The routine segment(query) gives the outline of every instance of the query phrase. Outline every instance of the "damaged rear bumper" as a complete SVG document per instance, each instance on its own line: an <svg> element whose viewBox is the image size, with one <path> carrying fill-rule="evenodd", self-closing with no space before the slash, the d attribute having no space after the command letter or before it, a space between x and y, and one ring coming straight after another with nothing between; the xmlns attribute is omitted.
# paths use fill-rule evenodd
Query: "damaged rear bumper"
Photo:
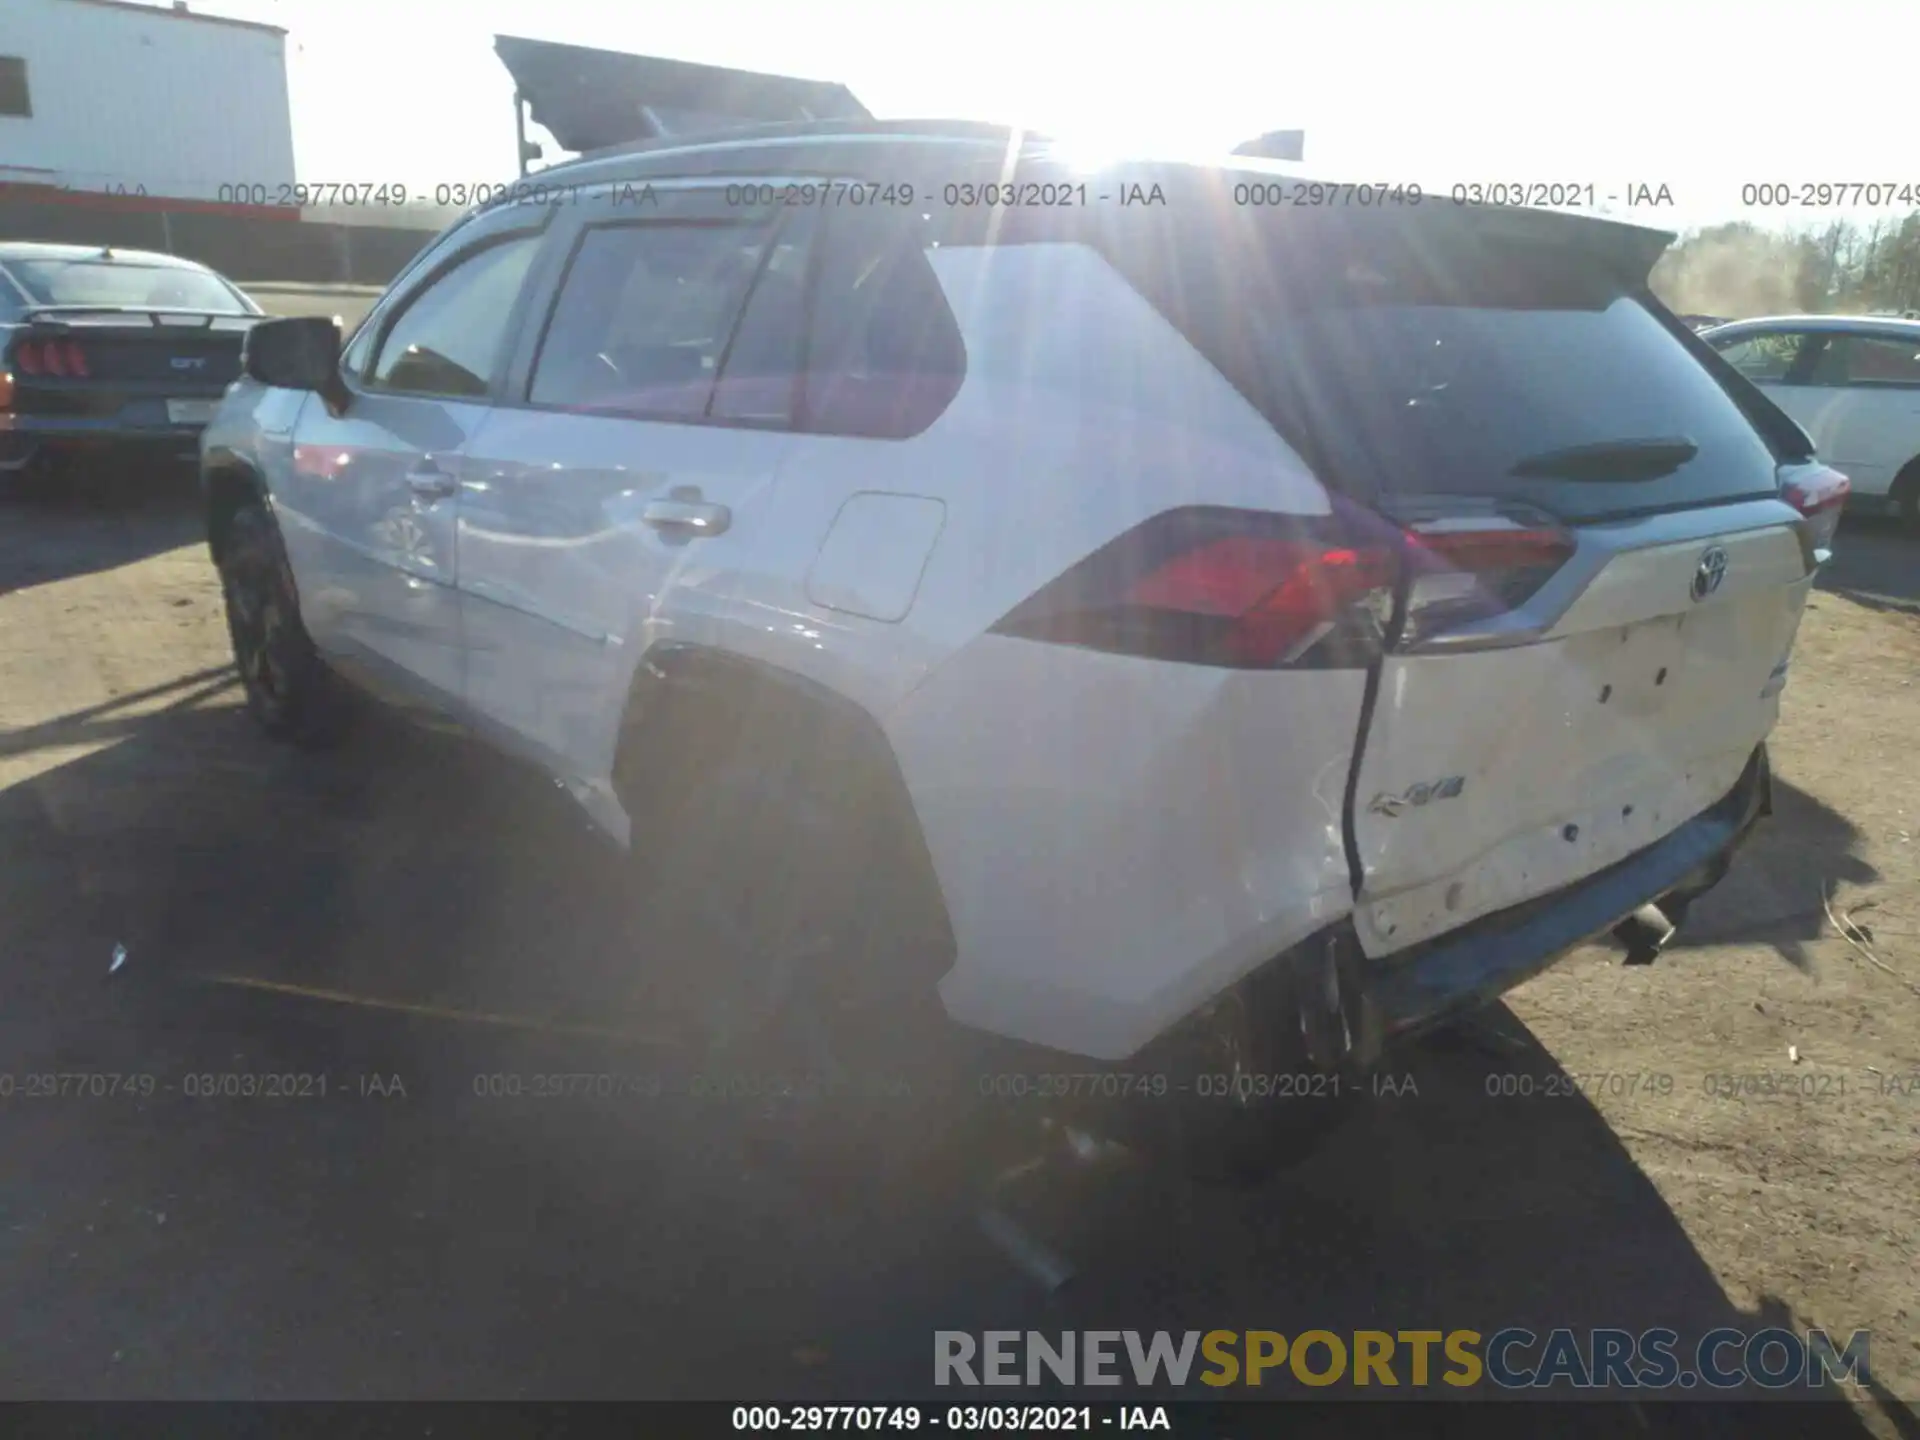
<svg viewBox="0 0 1920 1440"><path fill-rule="evenodd" d="M1361 1006L1371 1016L1362 1033L1387 1039L1410 1037L1467 1010L1490 1002L1545 969L1573 948L1609 932L1648 902L1678 911L1721 880L1755 825L1772 810L1771 770L1765 744L1758 746L1734 788L1717 803L1654 844L1572 886L1483 919L1419 947L1358 967Z"/></svg>
<svg viewBox="0 0 1920 1440"><path fill-rule="evenodd" d="M1716 803L1657 842L1580 882L1482 919L1419 946L1378 959L1365 957L1350 918L1328 928L1252 973L1235 988L1243 1007L1261 1016L1260 1028L1284 1047L1286 1036L1299 1035L1310 1063L1322 1070L1354 1074L1374 1067L1388 1044L1414 1037L1497 998L1546 969L1578 945L1610 933L1648 905L1658 906L1667 920L1677 924L1693 899L1720 882L1752 828L1772 810L1771 773L1765 744L1756 748L1735 786ZM1149 1049L1155 1057L1181 1054L1214 1024L1215 1005L1191 1017Z"/></svg>

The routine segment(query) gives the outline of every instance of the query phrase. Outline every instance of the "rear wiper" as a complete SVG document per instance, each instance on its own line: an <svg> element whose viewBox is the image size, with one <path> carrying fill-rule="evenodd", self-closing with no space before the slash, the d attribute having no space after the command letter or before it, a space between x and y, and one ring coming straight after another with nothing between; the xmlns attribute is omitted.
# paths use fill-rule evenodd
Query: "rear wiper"
<svg viewBox="0 0 1920 1440"><path fill-rule="evenodd" d="M1544 452L1518 460L1508 473L1517 477L1602 481L1638 481L1655 479L1671 473L1698 455L1699 445L1685 436L1629 439L1574 446Z"/></svg>

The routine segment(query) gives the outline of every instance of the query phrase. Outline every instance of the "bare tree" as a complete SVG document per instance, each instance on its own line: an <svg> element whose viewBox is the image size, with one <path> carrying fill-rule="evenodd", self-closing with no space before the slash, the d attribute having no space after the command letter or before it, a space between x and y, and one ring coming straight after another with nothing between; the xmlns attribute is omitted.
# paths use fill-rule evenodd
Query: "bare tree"
<svg viewBox="0 0 1920 1440"><path fill-rule="evenodd" d="M1864 227L1844 219L1794 232L1767 230L1744 220L1687 232L1661 258L1650 277L1653 288L1675 311L1736 317L1792 311L1920 310L1920 211L1901 218L1879 218Z"/></svg>

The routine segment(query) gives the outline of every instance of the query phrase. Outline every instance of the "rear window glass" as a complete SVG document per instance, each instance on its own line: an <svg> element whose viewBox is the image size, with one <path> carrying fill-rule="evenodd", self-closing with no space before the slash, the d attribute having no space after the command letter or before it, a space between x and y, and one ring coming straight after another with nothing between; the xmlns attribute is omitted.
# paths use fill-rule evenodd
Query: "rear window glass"
<svg viewBox="0 0 1920 1440"><path fill-rule="evenodd" d="M10 260L9 271L34 304L123 306L133 308L196 310L236 314L252 313L229 285L209 273L180 267L145 265L116 261Z"/></svg>
<svg viewBox="0 0 1920 1440"><path fill-rule="evenodd" d="M706 413L722 355L770 238L768 223L699 224L654 222L598 227L585 233L567 274L533 373L529 401L537 405L673 418L696 418ZM784 273L774 283L799 283Z"/></svg>
<svg viewBox="0 0 1920 1440"><path fill-rule="evenodd" d="M1731 396L1641 296L1646 241L1596 228L1584 232L1546 223L1534 235L1464 212L1435 219L1392 209L1361 214L1238 212L1200 228L1169 218L1122 228L1108 239L1123 271L1248 394L1330 482L1364 498L1454 495L1525 501L1571 520L1765 494L1775 485L1773 454ZM1689 440L1698 450L1667 473L1631 478L1518 475L1522 463L1582 447Z"/></svg>

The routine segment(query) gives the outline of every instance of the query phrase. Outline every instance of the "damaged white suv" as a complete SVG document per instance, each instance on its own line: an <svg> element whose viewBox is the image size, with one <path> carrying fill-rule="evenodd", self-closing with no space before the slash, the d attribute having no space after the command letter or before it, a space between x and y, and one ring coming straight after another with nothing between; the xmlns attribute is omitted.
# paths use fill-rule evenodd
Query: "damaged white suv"
<svg viewBox="0 0 1920 1440"><path fill-rule="evenodd" d="M1846 482L1814 462L1804 435L1647 292L1646 275L1670 236L1593 218L1412 200L1294 205L1295 168L1261 161L1074 172L1004 129L879 123L797 126L643 147L542 172L547 204L499 203L465 217L412 263L345 346L326 321L263 323L202 449L210 531L251 707L270 734L320 739L334 727L340 678L448 716L546 770L635 855L646 935L686 938L635 957L727 993L727 1033L740 1043L823 997L894 1030L923 1001L963 1027L1182 1084L1181 1074L1360 1075L1398 1038L1503 993L1581 941L1614 929L1646 961L1769 806L1766 749L1801 612ZM1239 1153L1293 1132L1265 1085L1176 1111L1183 1136Z"/></svg>

